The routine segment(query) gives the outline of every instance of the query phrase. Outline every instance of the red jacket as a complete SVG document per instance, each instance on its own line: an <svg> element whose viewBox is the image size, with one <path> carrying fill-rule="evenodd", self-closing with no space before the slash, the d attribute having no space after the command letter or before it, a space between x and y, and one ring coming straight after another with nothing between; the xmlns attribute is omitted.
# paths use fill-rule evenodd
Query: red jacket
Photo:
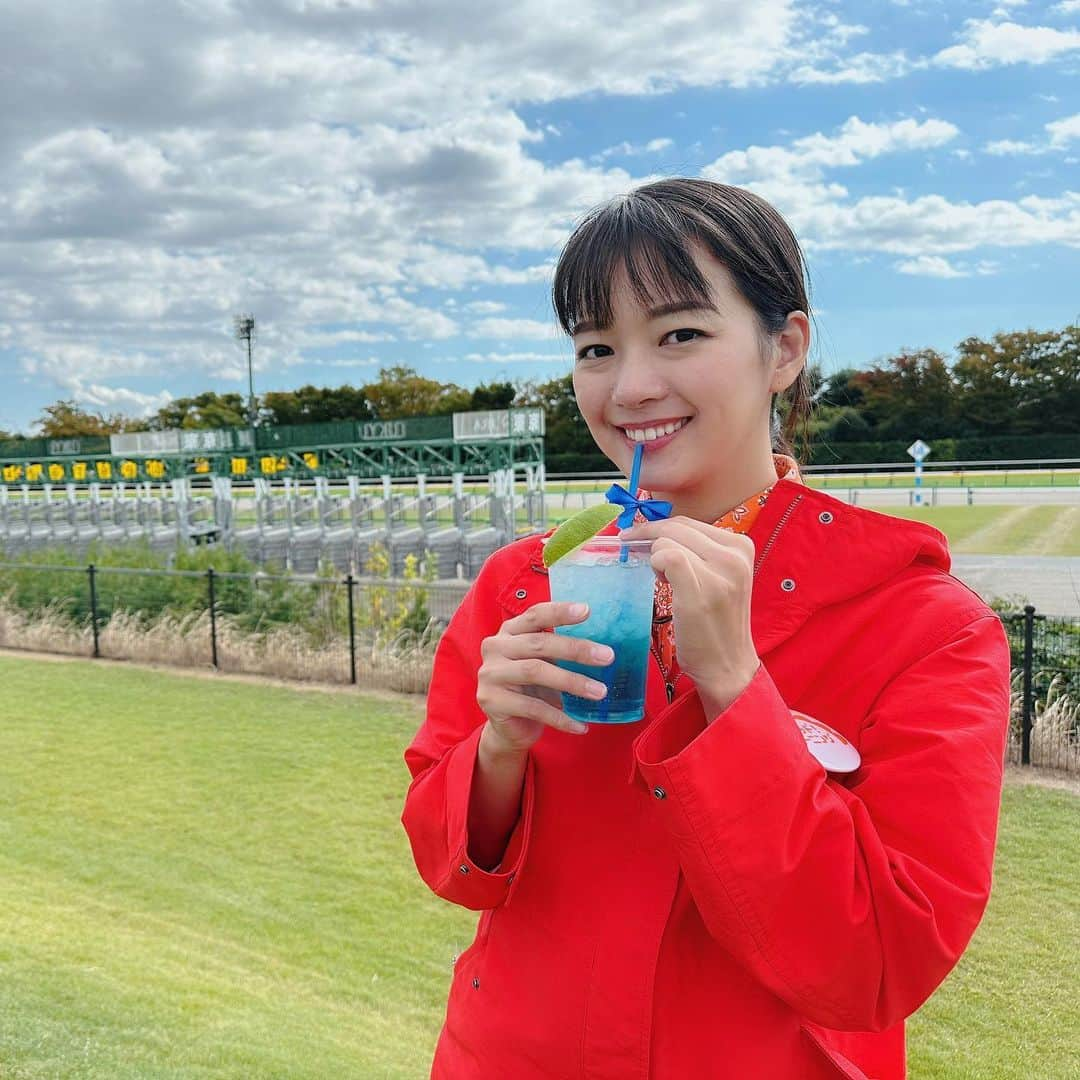
<svg viewBox="0 0 1080 1080"><path fill-rule="evenodd" d="M692 680L681 677L670 705L660 670L651 663L644 721L571 735L548 729L530 752L520 820L497 872L477 868L467 856L467 806L483 715L474 700L481 641L521 610L550 598L535 536L515 542L491 556L439 643L426 721L404 756L413 777L402 816L420 874L437 895L482 913L474 943L457 959L432 1076L449 1080L633 1080L873 1078L899 1080L905 1075L904 1020L922 1004L955 964L980 921L990 890L1009 702L1009 654L1000 622L977 596L950 575L946 543L936 530L848 506L820 492L782 480L750 533L758 550L752 605L752 632L763 666L745 692L708 727ZM796 708L836 728L860 749L863 764L855 774L829 776L807 749L789 711Z"/></svg>

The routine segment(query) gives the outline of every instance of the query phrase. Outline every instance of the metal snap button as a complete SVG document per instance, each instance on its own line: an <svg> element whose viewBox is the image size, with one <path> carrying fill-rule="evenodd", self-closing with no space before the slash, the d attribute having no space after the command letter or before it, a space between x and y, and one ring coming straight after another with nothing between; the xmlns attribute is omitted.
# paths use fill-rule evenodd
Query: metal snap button
<svg viewBox="0 0 1080 1080"><path fill-rule="evenodd" d="M527 590L523 589L520 589L515 592L515 597L520 600L521 599L525 599L527 596Z"/></svg>
<svg viewBox="0 0 1080 1080"><path fill-rule="evenodd" d="M478 977L473 977L472 984L474 989L480 989L480 981Z"/></svg>
<svg viewBox="0 0 1080 1080"><path fill-rule="evenodd" d="M463 864L459 867L459 871L461 874L466 875L470 872L468 866Z"/></svg>
<svg viewBox="0 0 1080 1080"><path fill-rule="evenodd" d="M824 511L819 516L819 521L823 524L830 524L834 519L832 512Z"/></svg>
<svg viewBox="0 0 1080 1080"><path fill-rule="evenodd" d="M789 578L785 578L780 582L782 590L789 593L795 590L796 584L794 580Z"/></svg>
<svg viewBox="0 0 1080 1080"><path fill-rule="evenodd" d="M666 798L666 793L664 789L660 787L656 787L653 792L654 796L658 799L662 800L662 799Z"/></svg>

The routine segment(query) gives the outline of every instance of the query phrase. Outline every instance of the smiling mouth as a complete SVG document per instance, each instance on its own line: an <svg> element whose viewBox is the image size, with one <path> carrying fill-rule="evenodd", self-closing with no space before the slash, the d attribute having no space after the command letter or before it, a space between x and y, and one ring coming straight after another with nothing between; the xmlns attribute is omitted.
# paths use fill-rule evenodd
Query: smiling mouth
<svg viewBox="0 0 1080 1080"><path fill-rule="evenodd" d="M680 430L688 424L691 418L685 417L677 421L673 421L659 426L648 426L636 428L624 427L619 427L620 431L631 441L635 443L647 443L662 439Z"/></svg>

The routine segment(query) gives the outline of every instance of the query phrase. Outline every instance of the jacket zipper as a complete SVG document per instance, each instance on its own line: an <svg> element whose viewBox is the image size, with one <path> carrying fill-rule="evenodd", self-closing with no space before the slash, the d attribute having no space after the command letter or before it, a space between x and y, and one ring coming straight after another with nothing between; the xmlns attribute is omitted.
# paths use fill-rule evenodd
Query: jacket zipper
<svg viewBox="0 0 1080 1080"><path fill-rule="evenodd" d="M674 697L675 687L678 679L678 675L674 682L669 682L665 675L665 685L668 703L672 702ZM655 643L650 646L652 654L656 658L657 665L662 674L664 673L664 667L659 653L655 645Z"/></svg>
<svg viewBox="0 0 1080 1080"><path fill-rule="evenodd" d="M781 517L760 554L753 568L753 575L756 577L759 570L781 531L798 505L805 496L801 493L788 506Z"/></svg>
<svg viewBox="0 0 1080 1080"><path fill-rule="evenodd" d="M761 552L753 568L753 576L756 577L766 557L797 506L805 496L800 494L789 505L778 522ZM683 677L684 673L680 671L673 682L665 680L667 699L669 704L673 702L679 678ZM658 665L663 672L663 666L656 648L652 645L652 651L657 660Z"/></svg>

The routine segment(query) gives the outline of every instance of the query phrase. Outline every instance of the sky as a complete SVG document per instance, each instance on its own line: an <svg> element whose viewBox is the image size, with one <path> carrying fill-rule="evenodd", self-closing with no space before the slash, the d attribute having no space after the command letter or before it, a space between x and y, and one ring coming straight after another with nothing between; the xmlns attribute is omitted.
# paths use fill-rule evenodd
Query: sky
<svg viewBox="0 0 1080 1080"><path fill-rule="evenodd" d="M459 385L564 375L571 369L571 346L556 331L548 297L553 264L574 223L593 205L659 176L702 176L751 188L773 202L793 225L807 256L817 328L812 357L826 371L869 365L904 348L952 349L964 338L1027 328L1054 329L1080 319L1080 1L860 0L705 0L517 0L512 4L456 0L96 0L0 1L0 429L32 433L43 405L67 397L92 410L144 416L172 399L206 390L247 392L246 357L232 336L233 315L250 311L257 321L254 378L257 392L370 381L395 363Z"/></svg>

